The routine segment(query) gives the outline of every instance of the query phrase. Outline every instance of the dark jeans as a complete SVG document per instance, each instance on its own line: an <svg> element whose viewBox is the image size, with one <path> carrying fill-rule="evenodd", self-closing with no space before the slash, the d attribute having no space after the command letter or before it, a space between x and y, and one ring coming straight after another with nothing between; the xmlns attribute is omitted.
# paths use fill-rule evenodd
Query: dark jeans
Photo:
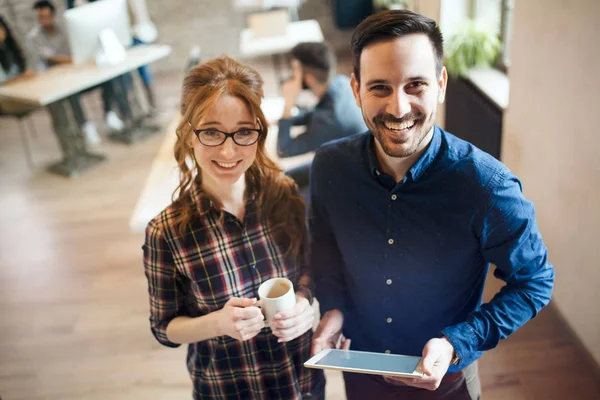
<svg viewBox="0 0 600 400"><path fill-rule="evenodd" d="M307 206L307 212L310 205L310 174L312 162L311 160L309 163L302 165L296 167L285 171L285 174L293 179L297 184L300 190L300 194L303 198Z"/></svg>
<svg viewBox="0 0 600 400"><path fill-rule="evenodd" d="M382 376L350 373L344 373L344 377L347 400L362 400L366 399L389 400L477 400L481 399L481 390L477 366L476 362L457 373L453 374L447 374L443 379L438 389L434 391L430 391L403 385L396 385L386 382Z"/></svg>
<svg viewBox="0 0 600 400"><path fill-rule="evenodd" d="M300 188L307 187L309 186L310 176L312 161L311 161L303 165L297 166L286 171L285 174L293 179L297 183Z"/></svg>
<svg viewBox="0 0 600 400"><path fill-rule="evenodd" d="M86 90L80 93L82 94L99 89L102 89L102 95L104 111L105 114L112 110L113 103L116 105L119 112L122 117L126 117L130 108L128 108L127 92L131 77L127 74ZM76 122L81 125L88 120L81 105L80 94L74 94L68 98L71 105Z"/></svg>

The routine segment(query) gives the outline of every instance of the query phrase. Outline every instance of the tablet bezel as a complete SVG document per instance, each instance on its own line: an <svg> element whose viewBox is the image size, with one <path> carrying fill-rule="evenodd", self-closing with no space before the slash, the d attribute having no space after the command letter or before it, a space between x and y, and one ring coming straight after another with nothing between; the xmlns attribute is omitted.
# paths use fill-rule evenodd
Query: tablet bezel
<svg viewBox="0 0 600 400"><path fill-rule="evenodd" d="M394 354L366 352L351 350L325 349L314 356L304 363L304 366L308 368L325 369L357 373L387 376L410 377L422 377L424 373L416 369L420 366L418 365L412 373L404 373L380 370L373 369L357 368L335 366L323 364L316 364L333 350L342 351L347 351L353 353L364 353L375 354L382 357L399 356ZM401 356L421 359L421 357L400 355Z"/></svg>

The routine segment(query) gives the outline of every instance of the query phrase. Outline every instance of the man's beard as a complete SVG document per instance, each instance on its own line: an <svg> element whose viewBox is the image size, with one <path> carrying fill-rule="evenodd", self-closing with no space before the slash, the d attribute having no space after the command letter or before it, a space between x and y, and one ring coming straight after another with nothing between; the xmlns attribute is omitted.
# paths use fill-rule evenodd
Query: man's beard
<svg viewBox="0 0 600 400"><path fill-rule="evenodd" d="M434 124L433 118L427 120L424 114L412 112L399 119L389 114L379 114L371 120L368 120L363 113L365 121L369 121L367 125L377 141L379 142L385 154L391 157L398 158L405 158L411 156L418 150L430 131ZM414 126L410 129L415 132L405 141L398 140L385 131L389 131L385 126L384 122L402 123L402 122L414 120ZM397 146L406 143L412 143L409 148Z"/></svg>

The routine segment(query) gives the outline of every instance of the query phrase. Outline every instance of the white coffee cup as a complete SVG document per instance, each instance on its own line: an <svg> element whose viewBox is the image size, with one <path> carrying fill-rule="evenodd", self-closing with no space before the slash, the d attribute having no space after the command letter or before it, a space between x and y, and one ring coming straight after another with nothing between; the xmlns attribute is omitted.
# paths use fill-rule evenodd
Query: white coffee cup
<svg viewBox="0 0 600 400"><path fill-rule="evenodd" d="M263 312L265 316L265 325L270 327L273 317L279 312L293 308L297 304L292 282L286 278L272 278L262 283L258 289L258 293Z"/></svg>

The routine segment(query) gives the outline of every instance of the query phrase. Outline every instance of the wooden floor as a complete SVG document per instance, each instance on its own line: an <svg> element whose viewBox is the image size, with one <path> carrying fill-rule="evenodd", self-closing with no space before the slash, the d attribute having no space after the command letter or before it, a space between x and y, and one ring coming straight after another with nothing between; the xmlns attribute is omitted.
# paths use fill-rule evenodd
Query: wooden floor
<svg viewBox="0 0 600 400"><path fill-rule="evenodd" d="M190 399L191 386L185 366L185 349L168 349L157 345L149 330L147 291L141 260L142 235L128 232L128 221L162 137L157 136L129 147L106 142L98 149L110 156L108 161L76 179L68 180L46 173L43 166L60 156L44 110L34 116L38 134L32 145L38 169L29 172L24 157L15 121L0 121L0 394L3 400ZM512 337L484 356L479 364L485 400L526 399L600 399L600 388L584 357L552 309L547 309ZM162 110L175 110L180 76L158 76L157 86ZM344 399L343 388L339 375L331 374L328 386L328 400ZM98 99L92 96L86 100L86 106L98 105ZM488 288L487 296L499 288L494 281ZM97 113L92 115L102 128L101 116Z"/></svg>

